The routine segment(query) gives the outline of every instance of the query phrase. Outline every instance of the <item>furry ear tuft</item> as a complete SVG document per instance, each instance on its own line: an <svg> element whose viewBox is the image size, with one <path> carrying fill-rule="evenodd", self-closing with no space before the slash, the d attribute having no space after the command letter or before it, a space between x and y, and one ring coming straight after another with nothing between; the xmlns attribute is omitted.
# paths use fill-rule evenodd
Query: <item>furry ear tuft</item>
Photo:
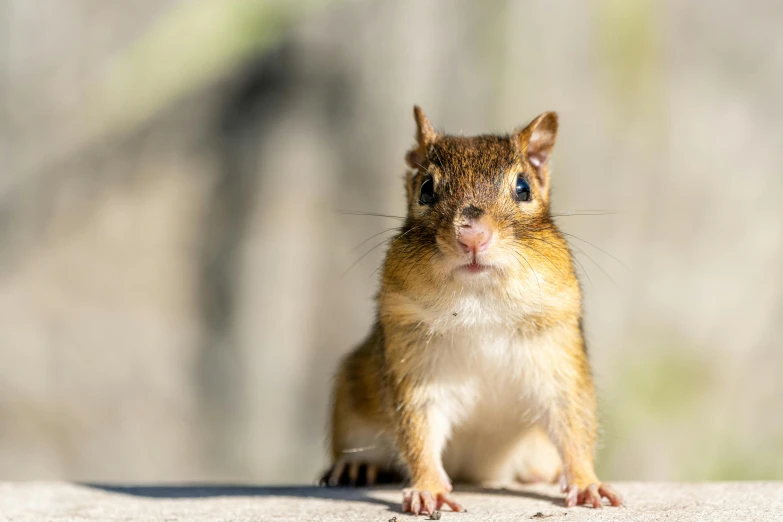
<svg viewBox="0 0 783 522"><path fill-rule="evenodd" d="M526 127L517 133L515 137L524 155L536 171L538 178L544 192L548 192L549 180L548 163L555 145L558 128L558 115L554 112L545 112L537 117Z"/></svg>
<svg viewBox="0 0 783 522"><path fill-rule="evenodd" d="M429 147L439 136L432 126L426 115L418 105L414 105L414 118L417 126L416 135L417 146L406 154L406 161L410 167L419 169L423 168L427 155L427 151Z"/></svg>

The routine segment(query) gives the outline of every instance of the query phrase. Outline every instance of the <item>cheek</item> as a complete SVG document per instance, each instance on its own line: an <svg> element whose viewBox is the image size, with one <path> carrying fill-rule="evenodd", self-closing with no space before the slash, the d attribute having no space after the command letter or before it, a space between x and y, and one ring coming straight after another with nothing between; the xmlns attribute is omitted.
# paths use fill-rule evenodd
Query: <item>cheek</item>
<svg viewBox="0 0 783 522"><path fill-rule="evenodd" d="M523 205L527 205L527 203L523 204L513 201L507 201L503 200L493 210L493 215L499 231L513 232L514 228L526 219L527 215Z"/></svg>
<svg viewBox="0 0 783 522"><path fill-rule="evenodd" d="M440 226L436 235L436 243L439 250L445 254L454 255L459 254L456 242L456 233L454 227L450 225Z"/></svg>
<svg viewBox="0 0 783 522"><path fill-rule="evenodd" d="M511 223L507 222L500 222L494 232L493 245L491 255L496 261L502 264L509 264L519 248L518 228Z"/></svg>
<svg viewBox="0 0 783 522"><path fill-rule="evenodd" d="M425 208L423 209L419 207L412 210L410 214L411 220L411 227L405 231L395 240L398 244L403 245L408 249L422 254L428 251L438 249L438 237L440 233L439 229L432 218L432 213ZM417 214L422 214L418 218Z"/></svg>
<svg viewBox="0 0 783 522"><path fill-rule="evenodd" d="M409 206L413 204L413 172L407 172L406 177L406 189L407 199Z"/></svg>
<svg viewBox="0 0 783 522"><path fill-rule="evenodd" d="M521 202L514 205L507 214L507 220L509 228L516 229L529 229L534 224L539 221L544 209L540 200L537 198L529 202Z"/></svg>
<svg viewBox="0 0 783 522"><path fill-rule="evenodd" d="M427 213L427 209L418 204L413 200L410 205L409 215L414 221L414 226L422 227L426 225L425 221Z"/></svg>
<svg viewBox="0 0 783 522"><path fill-rule="evenodd" d="M520 247L519 241L533 234L539 220L541 208L539 203L534 201L527 203L519 203L515 202L498 206L495 210L496 231L498 255L513 256Z"/></svg>

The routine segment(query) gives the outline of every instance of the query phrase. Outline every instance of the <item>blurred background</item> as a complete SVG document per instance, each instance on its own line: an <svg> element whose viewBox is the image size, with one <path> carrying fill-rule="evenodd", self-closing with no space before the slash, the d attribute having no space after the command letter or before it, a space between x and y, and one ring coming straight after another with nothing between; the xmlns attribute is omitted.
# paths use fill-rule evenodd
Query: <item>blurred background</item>
<svg viewBox="0 0 783 522"><path fill-rule="evenodd" d="M472 2L457 0L136 0L132 2L0 0L0 479L62 478L97 481L223 481L265 483L311 483L325 464L324 436L331 375L341 355L362 339L372 323L378 266L398 220L343 213L358 211L398 215L404 214L403 155L413 142L412 104L420 103L438 128L454 133L509 132L547 109L559 111L562 128L553 160L554 208L574 247L586 295L586 328L601 400L602 433L598 464L604 479L698 480L783 478L783 96L783 3L776 1L533 0Z"/></svg>

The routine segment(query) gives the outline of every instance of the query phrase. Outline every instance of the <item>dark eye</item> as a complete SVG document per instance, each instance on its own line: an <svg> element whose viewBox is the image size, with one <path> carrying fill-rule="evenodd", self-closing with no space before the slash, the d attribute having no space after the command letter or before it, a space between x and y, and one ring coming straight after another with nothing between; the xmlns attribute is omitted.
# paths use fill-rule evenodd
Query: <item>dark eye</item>
<svg viewBox="0 0 783 522"><path fill-rule="evenodd" d="M531 197L531 192L530 187L528 183L520 173L516 180L515 193L517 201L530 201Z"/></svg>
<svg viewBox="0 0 783 522"><path fill-rule="evenodd" d="M431 177L427 177L422 183L420 188L419 203L423 205L432 205L435 201L434 183Z"/></svg>

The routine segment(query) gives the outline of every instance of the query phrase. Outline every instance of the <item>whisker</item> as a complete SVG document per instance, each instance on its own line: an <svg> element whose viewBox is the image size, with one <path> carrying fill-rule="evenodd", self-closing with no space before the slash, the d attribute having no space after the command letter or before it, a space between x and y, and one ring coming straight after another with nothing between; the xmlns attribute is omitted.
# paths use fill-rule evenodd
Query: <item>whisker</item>
<svg viewBox="0 0 783 522"><path fill-rule="evenodd" d="M345 277L350 270L356 266L359 262L376 249L386 243L388 241L385 239L374 246L367 251L363 254L346 269L341 276L341 278Z"/></svg>
<svg viewBox="0 0 783 522"><path fill-rule="evenodd" d="M616 215L618 212L614 212L602 210L586 210L565 211L560 213L551 213L550 215L553 217L586 216L597 216Z"/></svg>
<svg viewBox="0 0 783 522"><path fill-rule="evenodd" d="M598 268L603 272L606 276L618 289L620 288L616 281L610 276L608 272L601 267L592 257L583 250L579 248L572 244L571 243L571 247L575 249L578 252L584 255Z"/></svg>
<svg viewBox="0 0 783 522"><path fill-rule="evenodd" d="M545 239L532 236L522 236L522 240L535 240L540 241L545 243L555 250L564 253L565 255L569 255L569 251L563 246L555 244Z"/></svg>
<svg viewBox="0 0 783 522"><path fill-rule="evenodd" d="M585 275L590 283L592 285L592 281L586 269L579 259L572 255L570 251L565 247L558 245L552 243L542 238L530 237L526 236L522 239L529 239L536 240L544 242L549 245L553 248L561 252L562 252L574 261Z"/></svg>
<svg viewBox="0 0 783 522"><path fill-rule="evenodd" d="M519 255L523 259L528 266L530 270L536 278L539 291L539 302L542 316L544 315L543 308L543 296L541 288L540 279L537 273L532 267L532 266L522 253L518 255L515 251L512 255L519 260Z"/></svg>
<svg viewBox="0 0 783 522"><path fill-rule="evenodd" d="M391 227L393 228L386 229L374 234L360 243L355 247L350 251L352 252L358 250L358 249L369 241L378 236L392 231L398 230L398 227Z"/></svg>
<svg viewBox="0 0 783 522"><path fill-rule="evenodd" d="M390 247L399 239L403 237L412 231L416 229L422 227L419 225L411 228L393 239L390 245ZM380 269L383 265L383 261L378 266L369 277L373 277Z"/></svg>
<svg viewBox="0 0 783 522"><path fill-rule="evenodd" d="M411 262L410 264L411 266L406 274L405 278L403 280L402 287L404 288L407 281L413 270L416 266L417 262ZM431 251L428 256L425 252L425 257L419 258L418 263L423 265L431 260L434 255L434 251ZM421 249L417 247L416 252L417 252Z"/></svg>
<svg viewBox="0 0 783 522"><path fill-rule="evenodd" d="M628 271L630 271L627 266L619 259L613 255L592 243L577 236L561 231L563 235L568 236L583 242L589 245L608 256L614 260L622 266Z"/></svg>
<svg viewBox="0 0 783 522"><path fill-rule="evenodd" d="M525 247L531 250L532 250L548 261L552 266L556 270L560 273L561 277L565 277L562 271L559 267L557 267L551 259L547 256L538 250L529 245L525 245Z"/></svg>
<svg viewBox="0 0 783 522"><path fill-rule="evenodd" d="M571 255L572 260L577 264L580 270L585 276L590 284L593 285L592 280L584 265L575 255Z"/></svg>
<svg viewBox="0 0 783 522"><path fill-rule="evenodd" d="M401 220L405 220L407 218L400 216L385 214L376 213L360 211L346 211L338 210L337 213L345 215L371 216L377 217L397 219Z"/></svg>
<svg viewBox="0 0 783 522"><path fill-rule="evenodd" d="M419 228L423 225L418 225L413 227L412 227L400 235L396 237L393 239L391 244L394 244L395 242L414 230Z"/></svg>

